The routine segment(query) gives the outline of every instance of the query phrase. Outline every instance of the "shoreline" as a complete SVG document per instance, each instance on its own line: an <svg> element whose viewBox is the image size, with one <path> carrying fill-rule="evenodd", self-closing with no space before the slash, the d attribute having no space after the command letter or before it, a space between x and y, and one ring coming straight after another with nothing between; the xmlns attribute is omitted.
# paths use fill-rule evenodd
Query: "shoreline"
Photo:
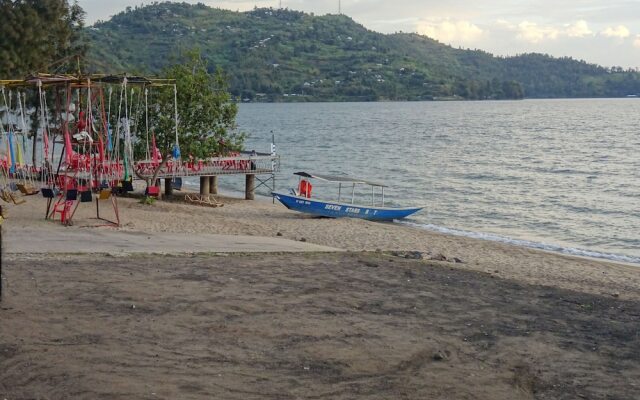
<svg viewBox="0 0 640 400"><path fill-rule="evenodd" d="M495 276L519 281L624 298L640 298L640 269L637 265L568 255L486 240L450 235L393 223L389 224L353 219L329 219L315 218L288 210L283 206L266 201L246 201L241 199L217 196L226 205L218 208L210 208L187 204L178 198L157 202L151 206L139 204L139 199L124 197L118 198L122 226L114 230L141 234L200 235L235 235L285 239L356 252L419 252L423 258L447 260L440 262L451 267L482 272ZM66 229L73 230L90 226L94 203L81 203L72 227L62 227L59 222L45 221L42 217L45 207L45 199L35 196L27 199L27 203L9 208L4 232L23 229L45 229L55 238ZM113 230L115 228L87 228ZM109 211L102 206L103 214Z"/></svg>
<svg viewBox="0 0 640 400"><path fill-rule="evenodd" d="M640 95L633 96L627 95L618 97L600 97L596 96L588 97L530 97L516 98L494 99L466 99L461 97L457 98L448 98L418 99L413 99L391 100L387 99L371 100L364 100L360 99L352 100L345 99L339 100L325 100L319 99L307 100L302 96L298 96L288 97L289 100L275 101L235 101L237 105L270 104L306 104L345 103L415 103L419 102L430 103L453 102L486 102L541 101L552 101L556 100L560 101L573 100L604 100L639 99ZM297 98L301 100L294 100Z"/></svg>
<svg viewBox="0 0 640 400"><path fill-rule="evenodd" d="M503 235L479 231L471 231L462 229L431 225L434 228L430 228L428 224L418 223L411 221L398 221L399 224L446 235L463 237L499 243L541 251L547 253L563 255L597 261L609 262L623 265L634 266L640 268L640 257L631 256L623 254L606 252L605 251L585 249L578 247L567 247L556 244L546 242L508 237ZM590 253L599 255L588 255Z"/></svg>
<svg viewBox="0 0 640 400"><path fill-rule="evenodd" d="M625 265L640 267L640 257L619 253L602 250L593 250L576 245L568 244L563 245L534 239L524 239L516 237L505 236L501 234L482 231L478 231L435 225L431 225L427 223L414 221L410 220L403 220L393 221L393 224L412 227L421 230L443 234L482 240L500 243L537 250L550 253L588 259L596 261L602 261ZM245 192L228 186L223 186L218 190L222 197L243 198ZM256 193L255 201L271 203L272 197L267 195ZM199 183L191 184L185 181L185 187L197 193ZM588 253L592 253L597 255L588 255ZM276 200L275 204L279 204Z"/></svg>
<svg viewBox="0 0 640 400"><path fill-rule="evenodd" d="M547 253L567 256L581 258L594 261L601 261L640 268L640 257L617 253L608 252L599 250L592 250L579 247L570 247L557 244L533 240L510 237L499 234L480 231L475 231L434 225L431 229L427 224L408 220L392 221L391 224L411 227L420 230L436 233L499 243L541 251ZM221 197L234 198L242 198L236 196L244 196L244 192L224 187L220 191ZM265 203L271 203L272 197L262 194L256 193L255 201ZM193 189L195 194L197 192L198 184L191 185L186 183L185 186ZM587 253L593 253L601 255L587 255ZM276 200L275 204L280 205Z"/></svg>

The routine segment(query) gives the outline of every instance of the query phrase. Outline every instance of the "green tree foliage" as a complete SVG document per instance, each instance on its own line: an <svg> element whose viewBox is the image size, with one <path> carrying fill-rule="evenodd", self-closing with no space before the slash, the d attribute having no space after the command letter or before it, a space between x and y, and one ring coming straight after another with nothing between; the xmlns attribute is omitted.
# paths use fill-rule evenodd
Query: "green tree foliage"
<svg viewBox="0 0 640 400"><path fill-rule="evenodd" d="M179 62L164 71L163 76L176 81L178 113L178 141L182 157L206 158L223 151L241 150L245 136L236 130L235 121L238 106L231 101L227 82L221 70L217 70L212 75L208 71L206 62L196 50L185 54ZM149 108L150 129L156 138L157 145L163 155L170 155L176 142L175 131L175 115L174 86L152 87L151 102ZM143 154L146 150L146 144L141 141L137 145L137 154ZM140 115L137 120L143 121L144 116Z"/></svg>
<svg viewBox="0 0 640 400"><path fill-rule="evenodd" d="M640 73L617 68L609 69L569 58L556 58L540 54L526 54L515 57L496 57L484 51L456 49L421 35L402 33L386 35L370 31L343 15L316 16L291 10L260 8L242 13L183 3L155 3L149 6L132 8L116 15L109 21L97 23L87 30L93 44L90 54L97 70L140 71L150 73L160 73L170 57L183 49L199 46L212 71L221 66L229 75L230 91L235 97L249 101L311 101L344 100L355 101L449 99L487 99L559 97L616 97L640 93Z"/></svg>
<svg viewBox="0 0 640 400"><path fill-rule="evenodd" d="M85 13L76 1L70 5L67 0L0 0L0 15L2 19L0 26L0 77L7 79L21 78L30 73L39 72L63 72L72 71L77 68L77 60L64 60L74 55L83 57L87 49L84 39L84 19ZM54 64L53 68L46 68Z"/></svg>

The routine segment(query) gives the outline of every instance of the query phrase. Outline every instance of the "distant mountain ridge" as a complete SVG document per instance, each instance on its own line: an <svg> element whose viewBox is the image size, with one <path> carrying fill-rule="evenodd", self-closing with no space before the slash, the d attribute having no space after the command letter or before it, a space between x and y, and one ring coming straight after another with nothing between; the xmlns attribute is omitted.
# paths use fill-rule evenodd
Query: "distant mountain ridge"
<svg viewBox="0 0 640 400"><path fill-rule="evenodd" d="M408 33L384 34L371 31L344 15L317 16L285 9L257 9L247 12L237 12L183 3L156 3L147 6L130 8L85 30L90 41L89 64L96 71L158 74L181 51L197 47L210 62L211 68L221 67L229 77L231 93L240 98L252 101L336 101L417 100L440 99L502 99L580 97L620 97L640 94L640 72L606 68L570 58L556 58L540 54L526 54L513 57L496 57L484 51L456 49L421 35Z"/></svg>

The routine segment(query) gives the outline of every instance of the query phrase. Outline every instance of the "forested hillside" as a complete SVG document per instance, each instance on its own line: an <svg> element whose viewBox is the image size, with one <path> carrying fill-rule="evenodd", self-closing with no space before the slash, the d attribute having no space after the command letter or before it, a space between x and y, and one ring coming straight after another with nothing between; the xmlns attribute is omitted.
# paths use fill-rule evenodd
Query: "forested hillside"
<svg viewBox="0 0 640 400"><path fill-rule="evenodd" d="M640 93L640 74L632 71L612 70L569 58L555 58L539 54L528 54L510 58L496 57L483 51L456 49L420 35L402 33L386 35L370 31L343 15L316 16L290 10L260 9L242 13L183 3L156 3L148 6L127 9L107 21L96 23L86 31L90 43L89 60L92 69L98 71L158 74L179 52L197 47L209 61L212 69L221 67L229 77L231 92L242 99L255 101L404 100L443 99L488 99L552 97L618 97Z"/></svg>

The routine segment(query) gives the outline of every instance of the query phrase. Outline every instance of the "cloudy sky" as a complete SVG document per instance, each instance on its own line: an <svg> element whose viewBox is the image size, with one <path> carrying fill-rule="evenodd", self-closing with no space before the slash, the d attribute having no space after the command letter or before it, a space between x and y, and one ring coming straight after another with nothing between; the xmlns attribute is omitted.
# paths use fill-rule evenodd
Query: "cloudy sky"
<svg viewBox="0 0 640 400"><path fill-rule="evenodd" d="M558 56L568 56L607 66L640 67L640 0L407 0L341 0L342 12L372 30L387 33L400 31L420 33L457 47L482 49L498 55L513 55L526 52L540 52ZM121 0L79 0L80 5L87 11L87 22L91 23L99 19L105 19L129 6L141 5L141 1ZM339 0L281 0L282 7L320 14L337 13ZM237 0L198 0L186 2L193 3L201 2L210 6L243 11L257 7L279 7L280 0L259 1Z"/></svg>

